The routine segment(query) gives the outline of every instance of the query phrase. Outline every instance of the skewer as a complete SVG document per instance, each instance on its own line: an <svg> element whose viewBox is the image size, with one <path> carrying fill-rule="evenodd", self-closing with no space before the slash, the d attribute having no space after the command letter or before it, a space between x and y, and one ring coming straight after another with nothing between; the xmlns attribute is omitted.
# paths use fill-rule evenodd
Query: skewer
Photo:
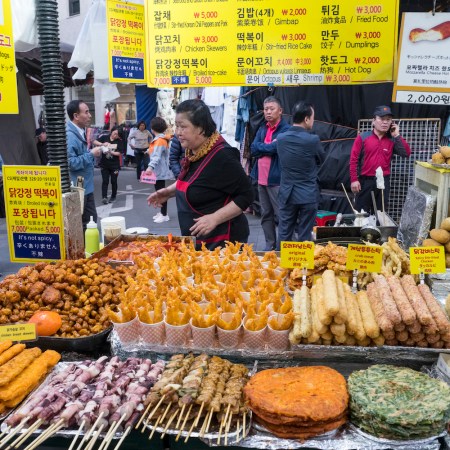
<svg viewBox="0 0 450 450"><path fill-rule="evenodd" d="M224 426L227 422L228 415L231 407L231 403L230 405L229 403L226 412L225 417L222 417L221 423L219 431L218 439L217 440L217 444L221 443L220 442L221 437L223 428Z"/></svg>
<svg viewBox="0 0 450 450"><path fill-rule="evenodd" d="M64 426L64 419L60 419L59 421L52 425L43 433L36 439L25 448L25 450L32 450L39 446L42 443L49 438Z"/></svg>
<svg viewBox="0 0 450 450"><path fill-rule="evenodd" d="M128 427L125 431L114 449L114 450L118 450L120 446L123 442L126 437L130 432L132 428L133 427Z"/></svg>
<svg viewBox="0 0 450 450"><path fill-rule="evenodd" d="M148 439L151 440L156 430L156 429L158 426L161 419L161 416L159 416L155 423L155 424L150 434Z"/></svg>
<svg viewBox="0 0 450 450"><path fill-rule="evenodd" d="M6 448L8 449L11 447L16 447L20 445L41 425L42 421L42 419L38 419L33 425L31 425L29 429L22 435L11 444L10 445L10 446Z"/></svg>
<svg viewBox="0 0 450 450"><path fill-rule="evenodd" d="M9 441L14 438L14 437L21 428L23 428L23 427L29 419L29 417L24 417L20 423L6 436L0 441L0 447L1 447Z"/></svg>
<svg viewBox="0 0 450 450"><path fill-rule="evenodd" d="M197 425L199 421L202 411L204 407L204 402L202 402L199 412L196 417L184 441L186 444L193 430Z"/></svg>
<svg viewBox="0 0 450 450"><path fill-rule="evenodd" d="M161 435L161 439L163 439L170 425L175 418L178 413L179 410L177 408L168 421L164 429L162 434Z"/></svg>
<svg viewBox="0 0 450 450"><path fill-rule="evenodd" d="M140 425L143 421L145 417L149 411L152 405L153 404L149 403L143 414L142 413L141 417L137 423L135 427L135 429L138 429ZM145 429L145 424L144 427Z"/></svg>
<svg viewBox="0 0 450 450"><path fill-rule="evenodd" d="M187 421L192 409L193 405L193 403L192 402L187 413L184 419L183 423L175 440L176 441L178 441L183 431Z"/></svg>
<svg viewBox="0 0 450 450"><path fill-rule="evenodd" d="M111 429L110 434L113 436L116 432L122 422L125 420L126 416L124 413L116 424L115 424L113 429Z"/></svg>
<svg viewBox="0 0 450 450"><path fill-rule="evenodd" d="M207 434L209 430L212 418L214 413L213 409L211 409L211 412L209 417L207 426L205 430L205 434Z"/></svg>
<svg viewBox="0 0 450 450"><path fill-rule="evenodd" d="M242 438L245 439L246 435L246 413L244 410L243 419L243 425Z"/></svg>
<svg viewBox="0 0 450 450"><path fill-rule="evenodd" d="M163 401L165 397L165 394L164 394L159 401L155 407L152 411L149 416L145 421L144 427L143 428L141 432L143 432L145 428L145 425L148 424L151 419Z"/></svg>
<svg viewBox="0 0 450 450"><path fill-rule="evenodd" d="M209 410L206 415L202 426L200 432L199 437L203 437L205 433L206 425L207 425L209 416L212 412L212 410Z"/></svg>
<svg viewBox="0 0 450 450"><path fill-rule="evenodd" d="M106 424L102 424L97 431L93 436L88 444L86 448L86 450L91 450L95 444L99 436L105 425Z"/></svg>
<svg viewBox="0 0 450 450"><path fill-rule="evenodd" d="M83 428L84 428L85 423L84 419L80 425L79 429L78 429L76 434L72 441L72 442L68 450L72 450L75 445L75 444L78 439L79 435L80 435Z"/></svg>
<svg viewBox="0 0 450 450"><path fill-rule="evenodd" d="M105 436L103 441L100 446L98 450L102 450L107 448L109 445L113 437L113 431L117 422L113 421L108 431Z"/></svg>
<svg viewBox="0 0 450 450"><path fill-rule="evenodd" d="M237 421L236 434L236 443L239 442L240 434L240 420L239 417Z"/></svg>
<svg viewBox="0 0 450 450"><path fill-rule="evenodd" d="M177 422L175 426L175 427L177 430L181 422L186 405L185 403L184 403L181 409L181 411Z"/></svg>
<svg viewBox="0 0 450 450"><path fill-rule="evenodd" d="M104 413L105 412L102 412L94 423L89 429L83 437L79 445L78 444L77 450L81 450L82 448L83 443L88 441L97 425L100 419L103 417ZM85 421L83 421L83 423L84 425Z"/></svg>
<svg viewBox="0 0 450 450"><path fill-rule="evenodd" d="M228 435L232 420L233 413L231 413L229 417L228 423L227 423L225 431L225 446L228 446Z"/></svg>

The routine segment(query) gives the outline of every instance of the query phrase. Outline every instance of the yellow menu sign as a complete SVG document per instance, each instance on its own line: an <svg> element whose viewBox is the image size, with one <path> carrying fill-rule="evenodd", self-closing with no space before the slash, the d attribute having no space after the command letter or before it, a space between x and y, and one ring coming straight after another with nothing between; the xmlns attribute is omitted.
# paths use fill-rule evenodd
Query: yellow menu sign
<svg viewBox="0 0 450 450"><path fill-rule="evenodd" d="M0 0L0 85L0 114L18 114L18 100L16 74L15 54L14 47L10 0Z"/></svg>
<svg viewBox="0 0 450 450"><path fill-rule="evenodd" d="M63 217L60 166L11 166L5 165L3 169L3 179L7 229L11 262L31 262L61 260L65 258Z"/></svg>
<svg viewBox="0 0 450 450"><path fill-rule="evenodd" d="M282 241L280 247L281 267L286 268L314 269L314 242L290 242Z"/></svg>
<svg viewBox="0 0 450 450"><path fill-rule="evenodd" d="M32 340L36 339L36 324L12 324L10 325L4 325L0 326L0 342L7 340L15 341Z"/></svg>
<svg viewBox="0 0 450 450"><path fill-rule="evenodd" d="M150 87L187 86L348 84L387 81L393 80L394 60L397 40L398 0L348 0L344 1L330 0L303 1L281 0L146 0L146 25L148 52L148 83Z"/></svg>
<svg viewBox="0 0 450 450"><path fill-rule="evenodd" d="M109 62L109 79L113 82L142 83L146 81L145 66L145 47L144 6L137 4L112 0L108 0L107 5L108 54Z"/></svg>
<svg viewBox="0 0 450 450"><path fill-rule="evenodd" d="M381 271L382 261L382 247L380 246L349 244L348 248L346 268L350 271L355 270L363 272L371 272L378 273Z"/></svg>
<svg viewBox="0 0 450 450"><path fill-rule="evenodd" d="M437 273L446 273L445 256L445 251L443 246L439 246L435 247L410 247L410 270L412 274L418 274L422 273L426 274Z"/></svg>

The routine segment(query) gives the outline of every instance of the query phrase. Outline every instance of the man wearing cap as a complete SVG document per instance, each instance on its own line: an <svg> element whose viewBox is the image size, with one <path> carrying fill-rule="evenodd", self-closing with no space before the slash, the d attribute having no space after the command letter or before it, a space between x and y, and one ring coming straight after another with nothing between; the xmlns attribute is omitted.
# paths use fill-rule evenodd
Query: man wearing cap
<svg viewBox="0 0 450 450"><path fill-rule="evenodd" d="M49 160L48 158L47 151L47 137L45 128L39 127L41 128L36 129L35 134L36 140L37 138L37 144L36 144L39 157L42 165L47 165Z"/></svg>
<svg viewBox="0 0 450 450"><path fill-rule="evenodd" d="M382 209L382 192L377 188L376 179L376 168L381 167L383 172L385 188L384 193L385 208L388 204L390 189L390 166L393 153L403 157L410 157L411 150L407 142L400 136L399 127L392 121L393 115L390 107L382 105L375 108L372 124L372 130L358 135L352 147L350 158L350 168L351 190L356 196L356 209L374 213L371 192L374 192L378 211Z"/></svg>

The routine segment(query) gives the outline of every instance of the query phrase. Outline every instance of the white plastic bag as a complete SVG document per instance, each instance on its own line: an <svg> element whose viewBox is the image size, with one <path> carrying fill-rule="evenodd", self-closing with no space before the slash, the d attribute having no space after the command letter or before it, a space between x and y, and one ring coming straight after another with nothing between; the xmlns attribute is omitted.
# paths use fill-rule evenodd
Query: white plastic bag
<svg viewBox="0 0 450 450"><path fill-rule="evenodd" d="M36 10L34 1L24 0L12 0L11 4L13 32L15 51L20 52L24 52L29 51L38 46L38 42L36 18Z"/></svg>

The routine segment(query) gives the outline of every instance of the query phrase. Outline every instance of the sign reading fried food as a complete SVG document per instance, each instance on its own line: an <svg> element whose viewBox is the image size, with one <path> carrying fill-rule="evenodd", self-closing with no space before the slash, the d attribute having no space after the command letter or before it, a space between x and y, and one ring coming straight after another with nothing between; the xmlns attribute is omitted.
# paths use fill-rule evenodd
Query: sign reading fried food
<svg viewBox="0 0 450 450"><path fill-rule="evenodd" d="M411 273L416 274L425 273L423 274L442 273L446 273L445 254L444 246L437 246L435 247L410 247L410 255Z"/></svg>
<svg viewBox="0 0 450 450"><path fill-rule="evenodd" d="M280 247L281 267L286 268L314 269L314 242L290 242L282 241Z"/></svg>
<svg viewBox="0 0 450 450"><path fill-rule="evenodd" d="M382 246L369 245L349 244L348 249L347 262L346 266L347 270L357 270L361 272L372 272L378 273L381 271L383 251Z"/></svg>
<svg viewBox="0 0 450 450"><path fill-rule="evenodd" d="M349 400L345 378L335 370L324 366L314 366L310 367L295 367L265 370L254 375L244 389L247 403L255 415L255 419L278 437L304 439L322 434L337 428L347 421L348 404Z"/></svg>

